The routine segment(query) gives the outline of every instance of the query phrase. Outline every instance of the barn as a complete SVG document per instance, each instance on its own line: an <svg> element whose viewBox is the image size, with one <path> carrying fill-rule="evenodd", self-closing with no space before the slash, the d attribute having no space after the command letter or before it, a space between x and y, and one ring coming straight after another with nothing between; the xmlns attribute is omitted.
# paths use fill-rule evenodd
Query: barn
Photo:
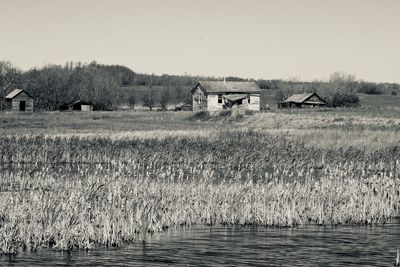
<svg viewBox="0 0 400 267"><path fill-rule="evenodd" d="M66 106L69 111L93 111L93 107L91 103L81 100L77 100L72 103Z"/></svg>
<svg viewBox="0 0 400 267"><path fill-rule="evenodd" d="M7 110L8 108L12 111L28 111L32 112L33 111L34 101L33 97L31 96L25 91L21 89L16 89L9 93L6 97Z"/></svg>
<svg viewBox="0 0 400 267"><path fill-rule="evenodd" d="M260 110L260 88L253 82L244 82L222 81L199 81L192 90L193 110L197 111L201 110L212 111L227 109L237 109Z"/></svg>
<svg viewBox="0 0 400 267"><path fill-rule="evenodd" d="M296 107L296 108L311 107L309 108L325 106L326 102L319 96L315 93L303 93L301 94L295 94L286 99L285 101L278 103L278 107L281 108L289 108Z"/></svg>

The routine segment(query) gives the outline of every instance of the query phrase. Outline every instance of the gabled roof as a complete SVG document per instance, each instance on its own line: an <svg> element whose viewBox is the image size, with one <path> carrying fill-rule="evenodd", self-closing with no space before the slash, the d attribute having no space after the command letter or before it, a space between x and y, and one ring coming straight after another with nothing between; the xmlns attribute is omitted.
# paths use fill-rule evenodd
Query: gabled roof
<svg viewBox="0 0 400 267"><path fill-rule="evenodd" d="M198 85L199 86L206 92L204 93L260 93L260 88L253 82L238 82L226 81L228 82L220 81L199 81L195 88L193 88L192 93L194 92Z"/></svg>
<svg viewBox="0 0 400 267"><path fill-rule="evenodd" d="M21 89L15 89L5 97L7 98L5 99L12 99L16 97L18 95L23 92L27 95L32 98L32 96L31 96L25 91Z"/></svg>
<svg viewBox="0 0 400 267"><path fill-rule="evenodd" d="M306 101L314 96L316 96L320 101L317 102L313 101L311 101L316 103L314 104L325 104L325 102L315 93L303 93L301 94L294 94L288 98L284 101L283 102L283 103L287 102L296 103L301 103L308 102Z"/></svg>

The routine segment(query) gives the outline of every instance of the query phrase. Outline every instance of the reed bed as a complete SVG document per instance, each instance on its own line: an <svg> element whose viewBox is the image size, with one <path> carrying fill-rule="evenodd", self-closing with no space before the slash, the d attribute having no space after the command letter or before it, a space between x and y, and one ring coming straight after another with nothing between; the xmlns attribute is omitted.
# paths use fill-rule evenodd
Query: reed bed
<svg viewBox="0 0 400 267"><path fill-rule="evenodd" d="M263 132L242 129L221 132L208 136L201 135L152 138L137 136L114 138L98 136L72 136L18 135L0 136L0 252L5 254L16 253L22 249L36 250L42 247L48 247L59 250L90 249L96 246L117 246L128 242L145 240L147 235L173 227L189 227L193 225L212 225L221 224L289 227L307 223L328 224L364 224L383 223L399 215L400 195L399 189L400 157L400 147L394 144L378 148L372 151L350 147L335 147L325 148L309 146L297 139Z"/></svg>
<svg viewBox="0 0 400 267"><path fill-rule="evenodd" d="M327 148L313 147L287 136L280 136L254 131L243 130L221 132L208 137L201 136L165 137L160 139L138 138L139 137L113 139L99 136L79 137L72 136L62 137L58 136L54 137L41 135L33 136L0 136L0 163L4 166L15 164L47 165L84 164L90 165L101 164L107 165L111 168L125 167L126 171L136 166L140 171L147 171L155 173L162 172L167 165L179 171L188 172L200 169L214 169L213 176L217 176L221 179L241 178L258 180L273 175L293 179L300 176L304 172L312 173L318 176L338 169L346 173L346 177L357 177L361 175L388 172L396 172L399 167L400 151L400 145L393 144L372 151L353 147L331 147Z"/></svg>
<svg viewBox="0 0 400 267"><path fill-rule="evenodd" d="M3 177L0 196L0 251L7 254L16 253L21 249L37 250L42 247L48 247L59 250L82 249L90 249L96 246L117 246L126 242L144 240L149 233L160 232L167 228L197 225L214 225L218 224L241 225L276 226L284 227L310 223L325 224L363 224L382 223L398 215L400 201L399 192L399 179L386 175L372 175L361 179L355 178L344 179L333 173L318 179L311 178L303 182L287 182L277 179L266 179L261 182L245 181L216 181L209 178L209 173L203 171L201 179L167 172L155 178L144 174L134 177L117 172L99 175L90 171L59 176L49 169L44 169L38 172L30 174L24 171L17 171Z"/></svg>

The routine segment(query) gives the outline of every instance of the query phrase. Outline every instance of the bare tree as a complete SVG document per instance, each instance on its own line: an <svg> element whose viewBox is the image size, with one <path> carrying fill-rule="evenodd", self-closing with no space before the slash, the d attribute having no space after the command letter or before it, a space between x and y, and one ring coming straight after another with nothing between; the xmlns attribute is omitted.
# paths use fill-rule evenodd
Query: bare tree
<svg viewBox="0 0 400 267"><path fill-rule="evenodd" d="M167 110L167 106L170 100L170 95L168 87L167 89L166 87L163 91L162 95L161 96L160 103L163 110L165 111Z"/></svg>
<svg viewBox="0 0 400 267"><path fill-rule="evenodd" d="M176 86L175 89L175 93L174 91L175 97L175 98L178 102L182 102L183 100L183 90L181 86Z"/></svg>
<svg viewBox="0 0 400 267"><path fill-rule="evenodd" d="M143 105L147 107L151 110L152 110L152 107L153 109L155 103L154 102L154 98L151 87L150 87L145 94L142 99L143 103Z"/></svg>
<svg viewBox="0 0 400 267"><path fill-rule="evenodd" d="M21 72L9 62L7 61L0 61L0 110L6 107L5 97L7 93L8 89L9 89L16 86L17 80Z"/></svg>
<svg viewBox="0 0 400 267"><path fill-rule="evenodd" d="M128 98L130 108L134 109L135 101L136 103L136 98L134 94L133 94L129 96L129 100Z"/></svg>

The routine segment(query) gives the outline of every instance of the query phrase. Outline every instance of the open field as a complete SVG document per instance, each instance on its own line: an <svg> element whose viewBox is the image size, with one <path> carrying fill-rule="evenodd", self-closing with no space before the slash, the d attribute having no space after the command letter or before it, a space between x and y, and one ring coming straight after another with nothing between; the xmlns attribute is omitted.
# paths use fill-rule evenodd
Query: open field
<svg viewBox="0 0 400 267"><path fill-rule="evenodd" d="M48 113L16 114L0 113L0 253L16 253L22 248L34 250L44 247L66 250L71 249L88 249L97 246L121 245L125 242L141 240L149 233L162 231L167 228L196 225L229 224L271 226L292 226L309 223L326 224L363 224L382 223L399 215L400 197L400 118L397 105L384 108L373 106L357 109L292 110L250 114L213 114L209 116L191 112L138 112Z"/></svg>

